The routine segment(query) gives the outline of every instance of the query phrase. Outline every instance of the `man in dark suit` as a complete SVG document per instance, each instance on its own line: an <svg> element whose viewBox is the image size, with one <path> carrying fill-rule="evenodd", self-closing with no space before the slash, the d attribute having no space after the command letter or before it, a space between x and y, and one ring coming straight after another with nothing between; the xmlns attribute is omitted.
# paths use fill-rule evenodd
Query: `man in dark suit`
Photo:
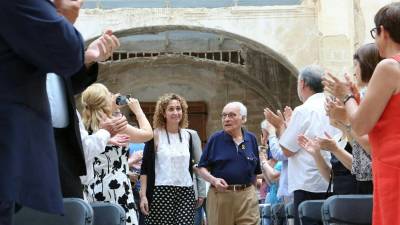
<svg viewBox="0 0 400 225"><path fill-rule="evenodd" d="M3 11L0 15L0 156L0 224L11 224L14 203L51 213L61 213L63 209L59 178L56 148L49 106L46 91L46 72L53 72L60 76L65 82L66 95L69 106L68 114L71 119L67 131L70 141L76 140L71 146L80 147L79 132L75 128L75 114L72 94L85 86L82 83L91 82L96 78L87 74L97 74L97 67L87 67L85 60L88 56L84 54L83 41L81 36L71 23L57 13L55 6L48 0L15 0L11 1L0 1L0 7ZM76 148L71 155L75 155L70 159L77 160L75 169L73 173L85 173L83 156L80 148ZM61 155L63 161L70 161L69 157Z"/></svg>
<svg viewBox="0 0 400 225"><path fill-rule="evenodd" d="M113 35L111 30L107 30L104 34L90 44L84 54L84 61L85 67L76 74L69 78L66 78L53 73L48 75L47 80L47 90L49 99L55 138L58 157L60 178L62 193L63 197L72 197L83 198L83 192L81 182L79 176L85 175L86 171L85 162L82 146L81 136L79 130L79 123L76 112L74 95L81 93L87 87L97 80L98 70L98 66L97 62L106 60L119 45L118 39ZM79 14L80 7L82 0L73 1L69 0L54 0L57 11L67 19L72 25L75 21ZM113 123L108 128L112 135L124 128L127 123L125 116L111 121Z"/></svg>
<svg viewBox="0 0 400 225"><path fill-rule="evenodd" d="M85 175L86 171L84 155L82 148L81 136L79 130L79 123L76 112L74 95L81 93L85 88L97 80L98 66L96 62L106 60L115 48L119 46L118 39L113 35L111 31L107 31L102 36L91 43L85 53L85 62L86 68L70 78L64 78L55 74L49 74L47 80L47 90L48 92L55 138L58 157L60 178L62 193L63 197L72 197L83 198L83 190L79 176ZM125 116L109 121L113 123L107 128L112 135L125 127L127 123ZM95 56L88 55L95 53Z"/></svg>

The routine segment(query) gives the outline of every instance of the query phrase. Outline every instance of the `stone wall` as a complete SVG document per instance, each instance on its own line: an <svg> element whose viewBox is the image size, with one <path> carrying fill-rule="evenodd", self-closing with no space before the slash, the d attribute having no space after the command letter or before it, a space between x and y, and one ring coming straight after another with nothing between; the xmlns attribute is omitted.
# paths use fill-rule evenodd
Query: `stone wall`
<svg viewBox="0 0 400 225"><path fill-rule="evenodd" d="M224 8L189 8L181 9L177 8L127 9L114 9L110 10L92 9L82 10L76 25L86 39L92 38L101 34L104 29L111 28L115 31L121 31L137 27L161 26L166 25L183 25L217 29L239 35L260 43L270 48L287 59L298 69L313 63L317 63L334 72L350 71L352 67L352 55L355 49L361 44L374 41L370 38L369 31L373 26L373 16L381 6L396 0L305 0L299 5L252 7L239 6Z"/></svg>
<svg viewBox="0 0 400 225"><path fill-rule="evenodd" d="M227 63L195 59L185 56L169 55L152 58L130 59L117 62L107 63L101 66L99 82L105 83L111 91L126 94L130 93L141 101L154 102L162 93L175 92L186 97L188 101L205 101L208 108L207 135L221 128L220 114L223 106L229 101L241 101L248 106L249 119L247 125L250 131L259 132L259 124L263 118L263 108L267 106L278 110L287 105L294 107L299 104L296 89L296 71L306 65L315 63L323 66L337 75L352 71L352 56L355 49L364 43L373 41L368 32L373 26L373 16L380 7L392 1L388 0L304 0L302 4L290 6L236 7L208 9L204 8L182 9L175 8L151 9L120 9L106 10L94 9L82 11L76 25L86 39L92 38L100 34L105 28L111 28L119 34L123 34L127 37L140 33L145 34L154 26L160 28L172 25L176 25L193 30L193 27L198 27L197 31L213 33L228 36L242 45L240 49L245 65L235 65ZM135 33L130 33L133 29Z"/></svg>
<svg viewBox="0 0 400 225"><path fill-rule="evenodd" d="M98 82L104 83L110 90L111 92L131 95L143 102L156 102L159 96L165 93L174 92L183 96L189 101L202 101L206 103L208 108L207 131L207 136L215 131L221 129L221 123L220 116L223 106L230 101L242 101L248 108L248 120L247 125L248 129L254 132L259 132L259 124L263 118L263 109L266 107L277 108L277 105L272 105L266 97L255 91L247 84L243 82L246 76L250 76L245 67L243 66L226 63L218 63L205 60L195 60L189 57L183 56L168 55L159 57L136 59L130 59L119 62L107 63L100 67L100 75ZM272 88L274 86L270 81L271 93L279 94L274 96L280 102L286 102L293 107L299 103L295 93L291 93L291 97L287 96L290 91L285 91L277 93ZM290 74L279 78L282 83L296 85L296 78ZM256 66L256 70L263 71L269 73L267 66L263 70L260 66ZM295 87L284 89L292 91ZM235 77L242 77L236 80ZM282 96L282 101L278 99Z"/></svg>

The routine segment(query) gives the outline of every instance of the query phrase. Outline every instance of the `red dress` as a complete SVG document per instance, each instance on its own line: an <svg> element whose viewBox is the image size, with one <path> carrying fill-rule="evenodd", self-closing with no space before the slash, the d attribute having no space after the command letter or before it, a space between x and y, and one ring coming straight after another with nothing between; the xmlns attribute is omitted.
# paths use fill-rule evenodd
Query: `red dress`
<svg viewBox="0 0 400 225"><path fill-rule="evenodd" d="M372 162L374 190L373 197L373 225L400 225L400 92L391 97L377 123L373 129L369 134L369 138L372 148ZM396 60L400 62L400 56Z"/></svg>

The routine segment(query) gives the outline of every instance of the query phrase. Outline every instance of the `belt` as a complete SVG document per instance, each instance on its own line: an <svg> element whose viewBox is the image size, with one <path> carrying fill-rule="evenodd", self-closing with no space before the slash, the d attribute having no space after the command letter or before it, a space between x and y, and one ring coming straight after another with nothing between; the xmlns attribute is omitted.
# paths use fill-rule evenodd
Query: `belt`
<svg viewBox="0 0 400 225"><path fill-rule="evenodd" d="M237 191L241 191L244 190L252 185L251 183L247 184L242 184L228 185L227 190Z"/></svg>

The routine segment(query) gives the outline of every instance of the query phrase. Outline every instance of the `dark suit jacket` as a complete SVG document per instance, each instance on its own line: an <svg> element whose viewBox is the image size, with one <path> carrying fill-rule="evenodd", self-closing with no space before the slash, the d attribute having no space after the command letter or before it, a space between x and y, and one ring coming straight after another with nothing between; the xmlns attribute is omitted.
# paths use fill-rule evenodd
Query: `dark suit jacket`
<svg viewBox="0 0 400 225"><path fill-rule="evenodd" d="M68 197L83 198L83 190L79 176L85 175L86 173L85 161L84 156L79 128L79 123L76 112L74 95L80 93L88 86L96 81L98 73L98 64L96 63L88 69L83 69L69 79L65 77L64 81L67 99L69 123L68 127L59 129L60 128L55 128L55 137L58 156L60 178L63 197Z"/></svg>
<svg viewBox="0 0 400 225"><path fill-rule="evenodd" d="M53 72L68 79L82 69L84 58L83 40L80 34L73 26L57 13L52 3L47 0L14 0L10 1L0 1L0 59L0 201L14 201L22 205L49 212L61 213L62 209L62 198L60 189L57 160L50 111L46 91L46 72Z"/></svg>

